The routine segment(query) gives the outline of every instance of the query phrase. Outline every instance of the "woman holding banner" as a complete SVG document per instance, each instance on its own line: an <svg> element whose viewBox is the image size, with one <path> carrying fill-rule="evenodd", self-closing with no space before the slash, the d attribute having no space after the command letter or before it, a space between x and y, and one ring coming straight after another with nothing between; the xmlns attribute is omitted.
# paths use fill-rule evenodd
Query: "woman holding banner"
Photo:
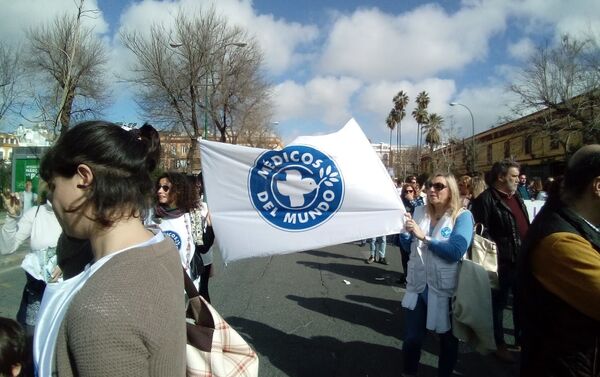
<svg viewBox="0 0 600 377"><path fill-rule="evenodd" d="M436 174L426 183L427 197L427 205L415 208L414 216L406 215L405 229L410 233L401 234L401 242L410 247L411 252L408 264L408 273L406 293L402 301L406 317L403 348L404 368L404 375L409 376L416 375L420 357L422 344L426 329L434 331L440 335L440 351L438 369L438 376L450 376L457 361L458 349L458 340L452 334L450 309L452 296L455 292L459 268L459 262L463 257L471 242L473 234L473 222L471 212L462 208L458 186L454 177L450 174Z"/></svg>

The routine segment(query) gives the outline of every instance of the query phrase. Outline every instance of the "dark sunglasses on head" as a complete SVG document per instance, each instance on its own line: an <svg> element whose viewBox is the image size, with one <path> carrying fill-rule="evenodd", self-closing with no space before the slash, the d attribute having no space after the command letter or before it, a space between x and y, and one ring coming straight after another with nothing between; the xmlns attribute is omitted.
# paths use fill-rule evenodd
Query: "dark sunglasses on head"
<svg viewBox="0 0 600 377"><path fill-rule="evenodd" d="M440 191L446 188L447 188L447 186L443 184L438 182L436 183L427 182L426 185L425 185L427 189L433 188L436 191Z"/></svg>
<svg viewBox="0 0 600 377"><path fill-rule="evenodd" d="M168 192L170 190L170 186L164 185L158 185L158 186L157 190L161 189L161 187L164 192Z"/></svg>

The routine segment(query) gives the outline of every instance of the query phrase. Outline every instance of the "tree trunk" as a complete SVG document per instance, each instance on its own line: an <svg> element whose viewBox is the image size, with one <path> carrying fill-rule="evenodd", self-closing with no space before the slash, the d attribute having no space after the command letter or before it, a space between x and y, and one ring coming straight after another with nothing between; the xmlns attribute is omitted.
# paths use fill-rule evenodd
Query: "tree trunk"
<svg viewBox="0 0 600 377"><path fill-rule="evenodd" d="M60 119L61 126L60 131L61 136L68 131L70 122L72 108L75 95L73 86L68 91L65 100L64 104L61 110Z"/></svg>
<svg viewBox="0 0 600 377"><path fill-rule="evenodd" d="M393 130L394 129L390 128L390 135L389 148L388 163L388 167L392 167L393 162L392 153L392 140Z"/></svg>

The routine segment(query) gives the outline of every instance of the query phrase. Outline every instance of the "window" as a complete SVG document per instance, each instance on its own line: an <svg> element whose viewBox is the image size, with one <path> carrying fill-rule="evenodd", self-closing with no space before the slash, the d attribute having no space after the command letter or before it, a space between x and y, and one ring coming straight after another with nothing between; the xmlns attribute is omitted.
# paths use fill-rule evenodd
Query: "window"
<svg viewBox="0 0 600 377"><path fill-rule="evenodd" d="M532 154L532 136L530 135L524 139L524 147L523 145L524 153L527 154Z"/></svg>
<svg viewBox="0 0 600 377"><path fill-rule="evenodd" d="M560 147L560 143L559 136L557 133L552 133L550 136L550 148L551 150L555 150L559 148Z"/></svg>
<svg viewBox="0 0 600 377"><path fill-rule="evenodd" d="M488 144L487 149L487 160L488 164L492 164L493 160L492 149L492 144Z"/></svg>
<svg viewBox="0 0 600 377"><path fill-rule="evenodd" d="M510 158L510 141L506 141L504 144L504 158Z"/></svg>

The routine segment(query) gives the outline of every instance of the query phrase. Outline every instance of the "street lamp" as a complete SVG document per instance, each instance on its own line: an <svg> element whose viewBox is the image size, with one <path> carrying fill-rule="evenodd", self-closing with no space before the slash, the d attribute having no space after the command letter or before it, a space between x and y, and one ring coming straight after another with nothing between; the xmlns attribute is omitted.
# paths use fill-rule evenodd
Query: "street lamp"
<svg viewBox="0 0 600 377"><path fill-rule="evenodd" d="M453 102L452 102L448 105L453 106L461 106L468 110L469 114L470 114L472 126L471 147L472 148L471 155L473 173L476 170L475 165L475 146L474 135L475 131L474 124L474 118L472 113L469 107L461 103Z"/></svg>

